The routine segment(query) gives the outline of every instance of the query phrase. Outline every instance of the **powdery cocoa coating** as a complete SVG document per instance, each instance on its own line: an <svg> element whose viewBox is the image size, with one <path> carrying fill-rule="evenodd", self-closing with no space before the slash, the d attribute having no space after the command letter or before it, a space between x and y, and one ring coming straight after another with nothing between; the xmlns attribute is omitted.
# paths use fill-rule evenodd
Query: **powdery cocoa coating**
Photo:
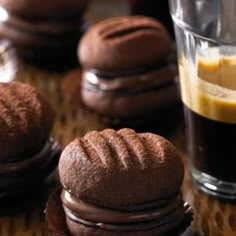
<svg viewBox="0 0 236 236"><path fill-rule="evenodd" d="M61 156L59 163L59 173L62 185L74 194L79 199L101 205L106 205L116 207L124 205L140 204L157 200L172 196L178 192L183 181L184 169L182 161L175 147L169 142L162 137L151 133L142 133L138 134L134 131L128 128L117 131L110 129L106 129L100 132L94 131L87 133L84 137L76 139L65 148Z"/></svg>
<svg viewBox="0 0 236 236"><path fill-rule="evenodd" d="M112 18L101 22L93 26L82 38L78 49L78 53L82 66L87 69L91 69L92 68L103 71L117 71L130 69L155 62L171 51L171 39L163 25L155 20L154 19L142 16L121 16L123 17Z"/></svg>
<svg viewBox="0 0 236 236"><path fill-rule="evenodd" d="M87 6L90 2L90 0L34 0L0 0L0 5L11 13L15 14L24 18L35 20L42 20L63 19L77 17L84 12Z"/></svg>
<svg viewBox="0 0 236 236"><path fill-rule="evenodd" d="M14 82L10 83L0 83L0 131L0 148L1 152L0 159L1 162L10 162L27 158L39 151L49 138L53 123L53 113L48 101L41 93L31 86L29 85L18 82Z"/></svg>

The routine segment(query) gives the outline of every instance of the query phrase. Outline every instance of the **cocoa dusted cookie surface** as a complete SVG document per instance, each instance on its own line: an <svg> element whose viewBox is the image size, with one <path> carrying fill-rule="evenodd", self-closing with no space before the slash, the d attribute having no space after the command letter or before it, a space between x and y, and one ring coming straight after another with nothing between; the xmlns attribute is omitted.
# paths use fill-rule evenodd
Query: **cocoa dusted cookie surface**
<svg viewBox="0 0 236 236"><path fill-rule="evenodd" d="M81 94L84 104L89 108L103 115L111 118L124 120L133 118L138 119L144 115L149 115L160 109L159 115L165 112L161 111L171 106L179 101L178 90L176 84L176 80L177 70L175 64L169 61L169 56L172 49L172 42L170 37L164 26L159 22L151 18L142 16L123 16L102 21L90 28L81 40L78 50L78 54L83 68L83 75L81 85Z"/></svg>
<svg viewBox="0 0 236 236"><path fill-rule="evenodd" d="M168 33L162 24L154 19L142 16L124 16L122 17L111 18L98 23L92 27L90 29L84 36L81 42L78 52L81 58L81 62L85 69L95 69L105 73L112 73L116 74L124 72L124 70L138 70L140 66L151 64L156 62L171 51L172 43Z"/></svg>
<svg viewBox="0 0 236 236"><path fill-rule="evenodd" d="M54 233L65 232L60 235L70 235L74 236L83 235L141 235L173 235L178 235L188 227L192 218L192 212L191 207L187 203L183 201L180 189L182 184L184 173L184 168L183 163L179 154L175 147L168 141L161 136L150 133L136 133L134 130L125 128L117 131L110 129L106 129L100 132L96 131L92 131L88 133L83 137L75 139L63 150L59 163L59 172L61 183L63 188L60 194L60 199L54 196L49 200L46 212L49 224ZM55 209L63 208L64 212ZM62 224L62 219L67 222ZM53 214L56 210L57 215ZM65 234L68 230L69 234Z"/></svg>
<svg viewBox="0 0 236 236"><path fill-rule="evenodd" d="M48 100L36 89L29 85L18 82L12 82L10 83L0 83L0 91L1 95L0 100L0 149L1 153L0 160L0 174L1 178L0 183L0 201L3 199L27 192L35 185L42 181L48 175L54 170L57 164L60 153L60 146L50 137L54 119L54 115Z"/></svg>

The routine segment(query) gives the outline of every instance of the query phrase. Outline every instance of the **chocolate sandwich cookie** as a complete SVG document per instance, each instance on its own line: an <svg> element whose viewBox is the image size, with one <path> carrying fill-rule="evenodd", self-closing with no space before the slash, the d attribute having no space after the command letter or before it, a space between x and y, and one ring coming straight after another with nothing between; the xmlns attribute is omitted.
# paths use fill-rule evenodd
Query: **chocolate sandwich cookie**
<svg viewBox="0 0 236 236"><path fill-rule="evenodd" d="M63 19L74 18L78 16L78 15L82 15L87 7L90 0L49 0L51 1L45 0L16 0L18 1L12 0L0 0L0 5L12 14L21 17L19 18L29 19L33 21L50 20L59 20Z"/></svg>
<svg viewBox="0 0 236 236"><path fill-rule="evenodd" d="M172 44L170 36L162 24L154 19L142 16L133 16L131 17L119 17L106 20L90 28L81 40L78 52L79 57L84 71L81 84L81 94L83 102L86 106L102 115L106 116L112 119L129 120L143 120L143 116L148 117L152 116L158 110L158 118L166 114L164 111L179 102L178 90L176 84L176 80L177 70L175 65L168 60L172 49Z"/></svg>
<svg viewBox="0 0 236 236"><path fill-rule="evenodd" d="M13 45L20 56L31 62L44 65L50 68L61 63L68 65L68 64L77 63L76 54L76 48L80 38L88 26L87 22L83 20L83 14L85 9L89 2L81 1L26 1L20 1L16 3L10 0L8 1L0 1L0 12L3 16L0 20L0 36L9 40ZM66 14L62 14L63 11Z"/></svg>
<svg viewBox="0 0 236 236"><path fill-rule="evenodd" d="M0 83L0 121L0 148L1 152L0 161L0 202L9 198L20 196L31 191L39 184L56 168L60 153L60 149L59 144L50 137L54 118L52 110L48 101L39 91L29 85L18 82L14 82L10 83Z"/></svg>
<svg viewBox="0 0 236 236"><path fill-rule="evenodd" d="M59 174L61 183L63 187L60 195L55 195L49 199L46 212L49 224L55 235L67 236L90 235L102 235L107 236L114 235L158 235L177 235L188 227L192 219L192 210L188 203L183 201L180 189L183 180L184 172L184 166L177 150L172 144L160 136L150 133L138 133L128 128L117 131L110 129L106 129L100 132L94 131L87 133L84 137L76 139L65 148L61 156L59 163Z"/></svg>

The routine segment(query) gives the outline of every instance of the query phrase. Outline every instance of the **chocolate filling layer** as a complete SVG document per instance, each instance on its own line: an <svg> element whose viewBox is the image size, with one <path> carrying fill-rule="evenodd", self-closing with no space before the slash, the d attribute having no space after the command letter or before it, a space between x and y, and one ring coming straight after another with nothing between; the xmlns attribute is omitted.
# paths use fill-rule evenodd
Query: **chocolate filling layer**
<svg viewBox="0 0 236 236"><path fill-rule="evenodd" d="M91 70L85 71L83 74L82 83L82 87L86 90L96 92L118 93L121 94L136 94L150 91L151 90L155 90L167 88L171 86L175 86L175 79L177 72L176 67L168 64L163 67L155 69L143 74L135 75L135 74L127 76L118 76L112 79L108 79L107 77L101 77L96 74Z"/></svg>
<svg viewBox="0 0 236 236"><path fill-rule="evenodd" d="M12 163L0 164L0 195L5 194L10 191L11 192L15 192L24 191L25 188L29 188L27 186L31 185L35 182L40 181L52 171L56 166L58 162L61 150L60 145L51 138L50 138L40 152L29 158L25 160L19 161Z"/></svg>
<svg viewBox="0 0 236 236"><path fill-rule="evenodd" d="M20 172L24 172L41 163L44 161L46 161L50 159L46 157L48 157L51 155L51 151L53 151L56 149L57 149L58 144L54 142L52 138L50 138L39 152L31 157L31 158L24 159L21 161L16 161L16 162L0 164L0 176L3 175L11 175L11 174L15 175L15 174Z"/></svg>
<svg viewBox="0 0 236 236"><path fill-rule="evenodd" d="M138 67L126 70L120 71L104 71L93 68L94 69L90 69L91 73L95 74L96 76L101 77L108 79L110 79L120 77L124 77L134 75L138 75L151 72L151 71L156 70L157 70L166 66L167 66L168 62L167 58L163 57L164 58L160 58L155 61L151 63L146 64Z"/></svg>
<svg viewBox="0 0 236 236"><path fill-rule="evenodd" d="M144 230L148 230L157 227L170 223L176 220L180 221L184 218L186 214L191 214L191 207L187 203L183 203L182 196L179 194L171 198L147 204L143 204L149 208L144 209L141 204L140 207L143 209L140 211L125 211L117 209L112 209L99 206L84 202L78 199L66 190L64 189L61 194L61 198L63 205L64 211L67 217L74 222L82 224L91 227L96 227L102 229L114 231L127 231Z"/></svg>

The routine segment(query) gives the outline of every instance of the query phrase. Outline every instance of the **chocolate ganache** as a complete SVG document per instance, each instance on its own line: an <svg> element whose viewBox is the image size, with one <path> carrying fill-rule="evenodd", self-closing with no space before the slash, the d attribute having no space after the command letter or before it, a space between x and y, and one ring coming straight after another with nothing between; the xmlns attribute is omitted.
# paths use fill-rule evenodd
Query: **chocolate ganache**
<svg viewBox="0 0 236 236"><path fill-rule="evenodd" d="M51 138L50 138L39 152L35 154L31 157L26 158L21 161L0 164L0 199L5 196L11 194L17 193L19 192L23 192L31 186L34 181L36 182L40 181L50 173L54 169L58 162L61 150L60 145Z"/></svg>
<svg viewBox="0 0 236 236"><path fill-rule="evenodd" d="M167 66L169 62L168 63L169 58L167 57L165 58L160 58L158 59L154 62L139 66L140 67L131 68L126 70L112 71L105 71L93 68L90 69L89 71L90 71L96 75L96 76L105 78L110 79L116 78L119 77L124 77L132 75L138 75L151 72L162 68Z"/></svg>
<svg viewBox="0 0 236 236"><path fill-rule="evenodd" d="M91 227L95 227L106 230L117 231L124 231L147 230L157 227L161 227L167 224L169 224L175 221L181 222L187 215L191 215L191 208L188 204L183 202L182 197L180 193L167 199L159 200L158 201L130 207L123 207L116 209L109 207L100 206L85 202L77 198L67 190L63 189L61 194L61 198L63 205L64 211L67 217L73 221L77 223L85 225Z"/></svg>
<svg viewBox="0 0 236 236"><path fill-rule="evenodd" d="M154 69L142 74L122 75L113 78L101 77L101 75L97 75L93 70L86 70L83 72L81 84L81 96L83 101L88 107L108 116L117 118L122 117L133 117L137 115L142 114L177 103L179 100L179 96L176 79L177 69L173 64L170 63L160 68Z"/></svg>
<svg viewBox="0 0 236 236"><path fill-rule="evenodd" d="M93 68L93 69L86 70L83 74L82 85L85 89L96 91L101 90L105 92L120 92L127 93L127 89L129 93L136 92L145 92L145 90L164 88L172 86L175 82L175 78L177 74L176 66L168 62L168 58L164 59L159 59L156 63L152 63L128 70L122 71L116 71L112 72L106 71L101 71Z"/></svg>
<svg viewBox="0 0 236 236"><path fill-rule="evenodd" d="M92 70L85 71L83 74L82 87L86 89L98 92L100 90L104 92L121 93L127 93L132 94L153 90L169 88L175 86L175 80L174 80L176 73L176 68L171 65L166 65L166 66L157 70L153 70L147 73L138 75L134 74L135 75L128 75L124 77L118 76L112 79L108 79L107 77L103 77L98 75Z"/></svg>

